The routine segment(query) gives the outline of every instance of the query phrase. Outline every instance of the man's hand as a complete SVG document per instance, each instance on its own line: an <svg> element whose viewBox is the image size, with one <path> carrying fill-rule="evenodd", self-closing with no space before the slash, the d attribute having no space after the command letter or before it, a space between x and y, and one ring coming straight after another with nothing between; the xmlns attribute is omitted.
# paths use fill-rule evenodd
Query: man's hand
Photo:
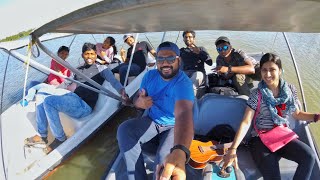
<svg viewBox="0 0 320 180"><path fill-rule="evenodd" d="M147 96L146 97L146 93L145 89L141 89L139 93L139 97L137 99L134 103L135 107L143 109L147 109L151 107L153 105L153 101L151 97Z"/></svg>
<svg viewBox="0 0 320 180"><path fill-rule="evenodd" d="M124 100L123 103L125 106L129 106L133 104L132 103L129 97L126 93L125 89L123 88L121 91L121 98Z"/></svg>
<svg viewBox="0 0 320 180"><path fill-rule="evenodd" d="M219 66L216 68L217 72L217 73L222 74L224 74L228 72L228 67L226 66Z"/></svg>
<svg viewBox="0 0 320 180"><path fill-rule="evenodd" d="M224 163L222 167L224 169L228 168L227 167L232 165L233 164L234 164L234 168L237 169L239 169L238 164L238 162L236 153L236 149L230 149L226 154L223 159Z"/></svg>
<svg viewBox="0 0 320 180"><path fill-rule="evenodd" d="M186 169L185 171L186 156L185 152L179 149L175 149L168 155L163 163L163 164L157 166L156 175L156 179L159 180L169 180L170 178L170 176L172 180L185 180L186 178Z"/></svg>
<svg viewBox="0 0 320 180"><path fill-rule="evenodd" d="M121 47L120 54L121 56L125 56L126 50L125 50L122 48Z"/></svg>
<svg viewBox="0 0 320 180"><path fill-rule="evenodd" d="M73 91L77 88L77 84L75 83L70 84L69 87L68 85L66 89L72 92L75 92Z"/></svg>
<svg viewBox="0 0 320 180"><path fill-rule="evenodd" d="M194 53L199 54L200 53L200 49L195 45L193 44L191 47L191 49Z"/></svg>

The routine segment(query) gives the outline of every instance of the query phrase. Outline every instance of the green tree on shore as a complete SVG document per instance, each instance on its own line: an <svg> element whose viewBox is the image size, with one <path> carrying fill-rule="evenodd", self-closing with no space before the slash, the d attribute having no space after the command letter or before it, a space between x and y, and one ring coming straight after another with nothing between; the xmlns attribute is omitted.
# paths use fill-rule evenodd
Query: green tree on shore
<svg viewBox="0 0 320 180"><path fill-rule="evenodd" d="M28 36L33 30L34 29L30 29L30 30L19 32L18 34L10 36L0 40L0 42L12 41L17 40L24 37Z"/></svg>

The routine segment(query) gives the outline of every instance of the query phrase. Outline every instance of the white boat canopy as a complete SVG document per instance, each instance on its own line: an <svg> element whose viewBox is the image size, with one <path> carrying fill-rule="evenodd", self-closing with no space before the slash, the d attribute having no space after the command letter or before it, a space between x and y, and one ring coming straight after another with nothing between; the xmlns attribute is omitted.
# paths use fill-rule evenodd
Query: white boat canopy
<svg viewBox="0 0 320 180"><path fill-rule="evenodd" d="M48 23L37 29L31 34L37 38L48 32L63 33L96 34L114 33L119 34L130 32L150 32L177 31L189 29L196 30L224 30L247 31L267 31L290 32L319 32L320 28L320 22L314 20L320 16L320 1L291 0L283 0L279 1L273 0L244 0L240 1L236 0L203 0L199 1L191 0L109 0L99 2L73 12Z"/></svg>

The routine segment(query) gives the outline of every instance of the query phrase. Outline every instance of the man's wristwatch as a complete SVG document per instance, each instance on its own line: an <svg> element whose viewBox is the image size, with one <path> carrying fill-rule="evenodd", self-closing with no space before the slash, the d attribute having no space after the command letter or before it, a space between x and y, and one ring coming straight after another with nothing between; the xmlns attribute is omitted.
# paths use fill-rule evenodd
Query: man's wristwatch
<svg viewBox="0 0 320 180"><path fill-rule="evenodd" d="M316 123L319 119L320 115L319 114L315 114L314 117L314 121L312 121Z"/></svg>
<svg viewBox="0 0 320 180"><path fill-rule="evenodd" d="M228 67L228 73L229 75L232 71L232 66L230 64Z"/></svg>
<svg viewBox="0 0 320 180"><path fill-rule="evenodd" d="M178 144L178 145L173 146L170 150L170 154L171 153L174 151L172 150L179 149L185 152L186 156L186 163L185 161L186 165L189 161L190 159L190 150L186 147L183 145Z"/></svg>

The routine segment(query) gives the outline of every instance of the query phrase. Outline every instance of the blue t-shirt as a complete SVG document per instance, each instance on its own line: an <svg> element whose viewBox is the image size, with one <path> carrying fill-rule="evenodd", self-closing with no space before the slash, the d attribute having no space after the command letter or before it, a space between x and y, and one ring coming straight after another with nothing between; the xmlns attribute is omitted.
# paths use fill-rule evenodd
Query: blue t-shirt
<svg viewBox="0 0 320 180"><path fill-rule="evenodd" d="M174 109L176 101L183 100L189 100L193 102L195 98L191 81L185 73L180 70L175 77L168 81L163 80L158 70L151 70L146 73L142 81L140 89L142 88L146 90L146 94L152 98L153 102L153 106L150 108L149 113L150 118L156 123L162 125L175 125Z"/></svg>

